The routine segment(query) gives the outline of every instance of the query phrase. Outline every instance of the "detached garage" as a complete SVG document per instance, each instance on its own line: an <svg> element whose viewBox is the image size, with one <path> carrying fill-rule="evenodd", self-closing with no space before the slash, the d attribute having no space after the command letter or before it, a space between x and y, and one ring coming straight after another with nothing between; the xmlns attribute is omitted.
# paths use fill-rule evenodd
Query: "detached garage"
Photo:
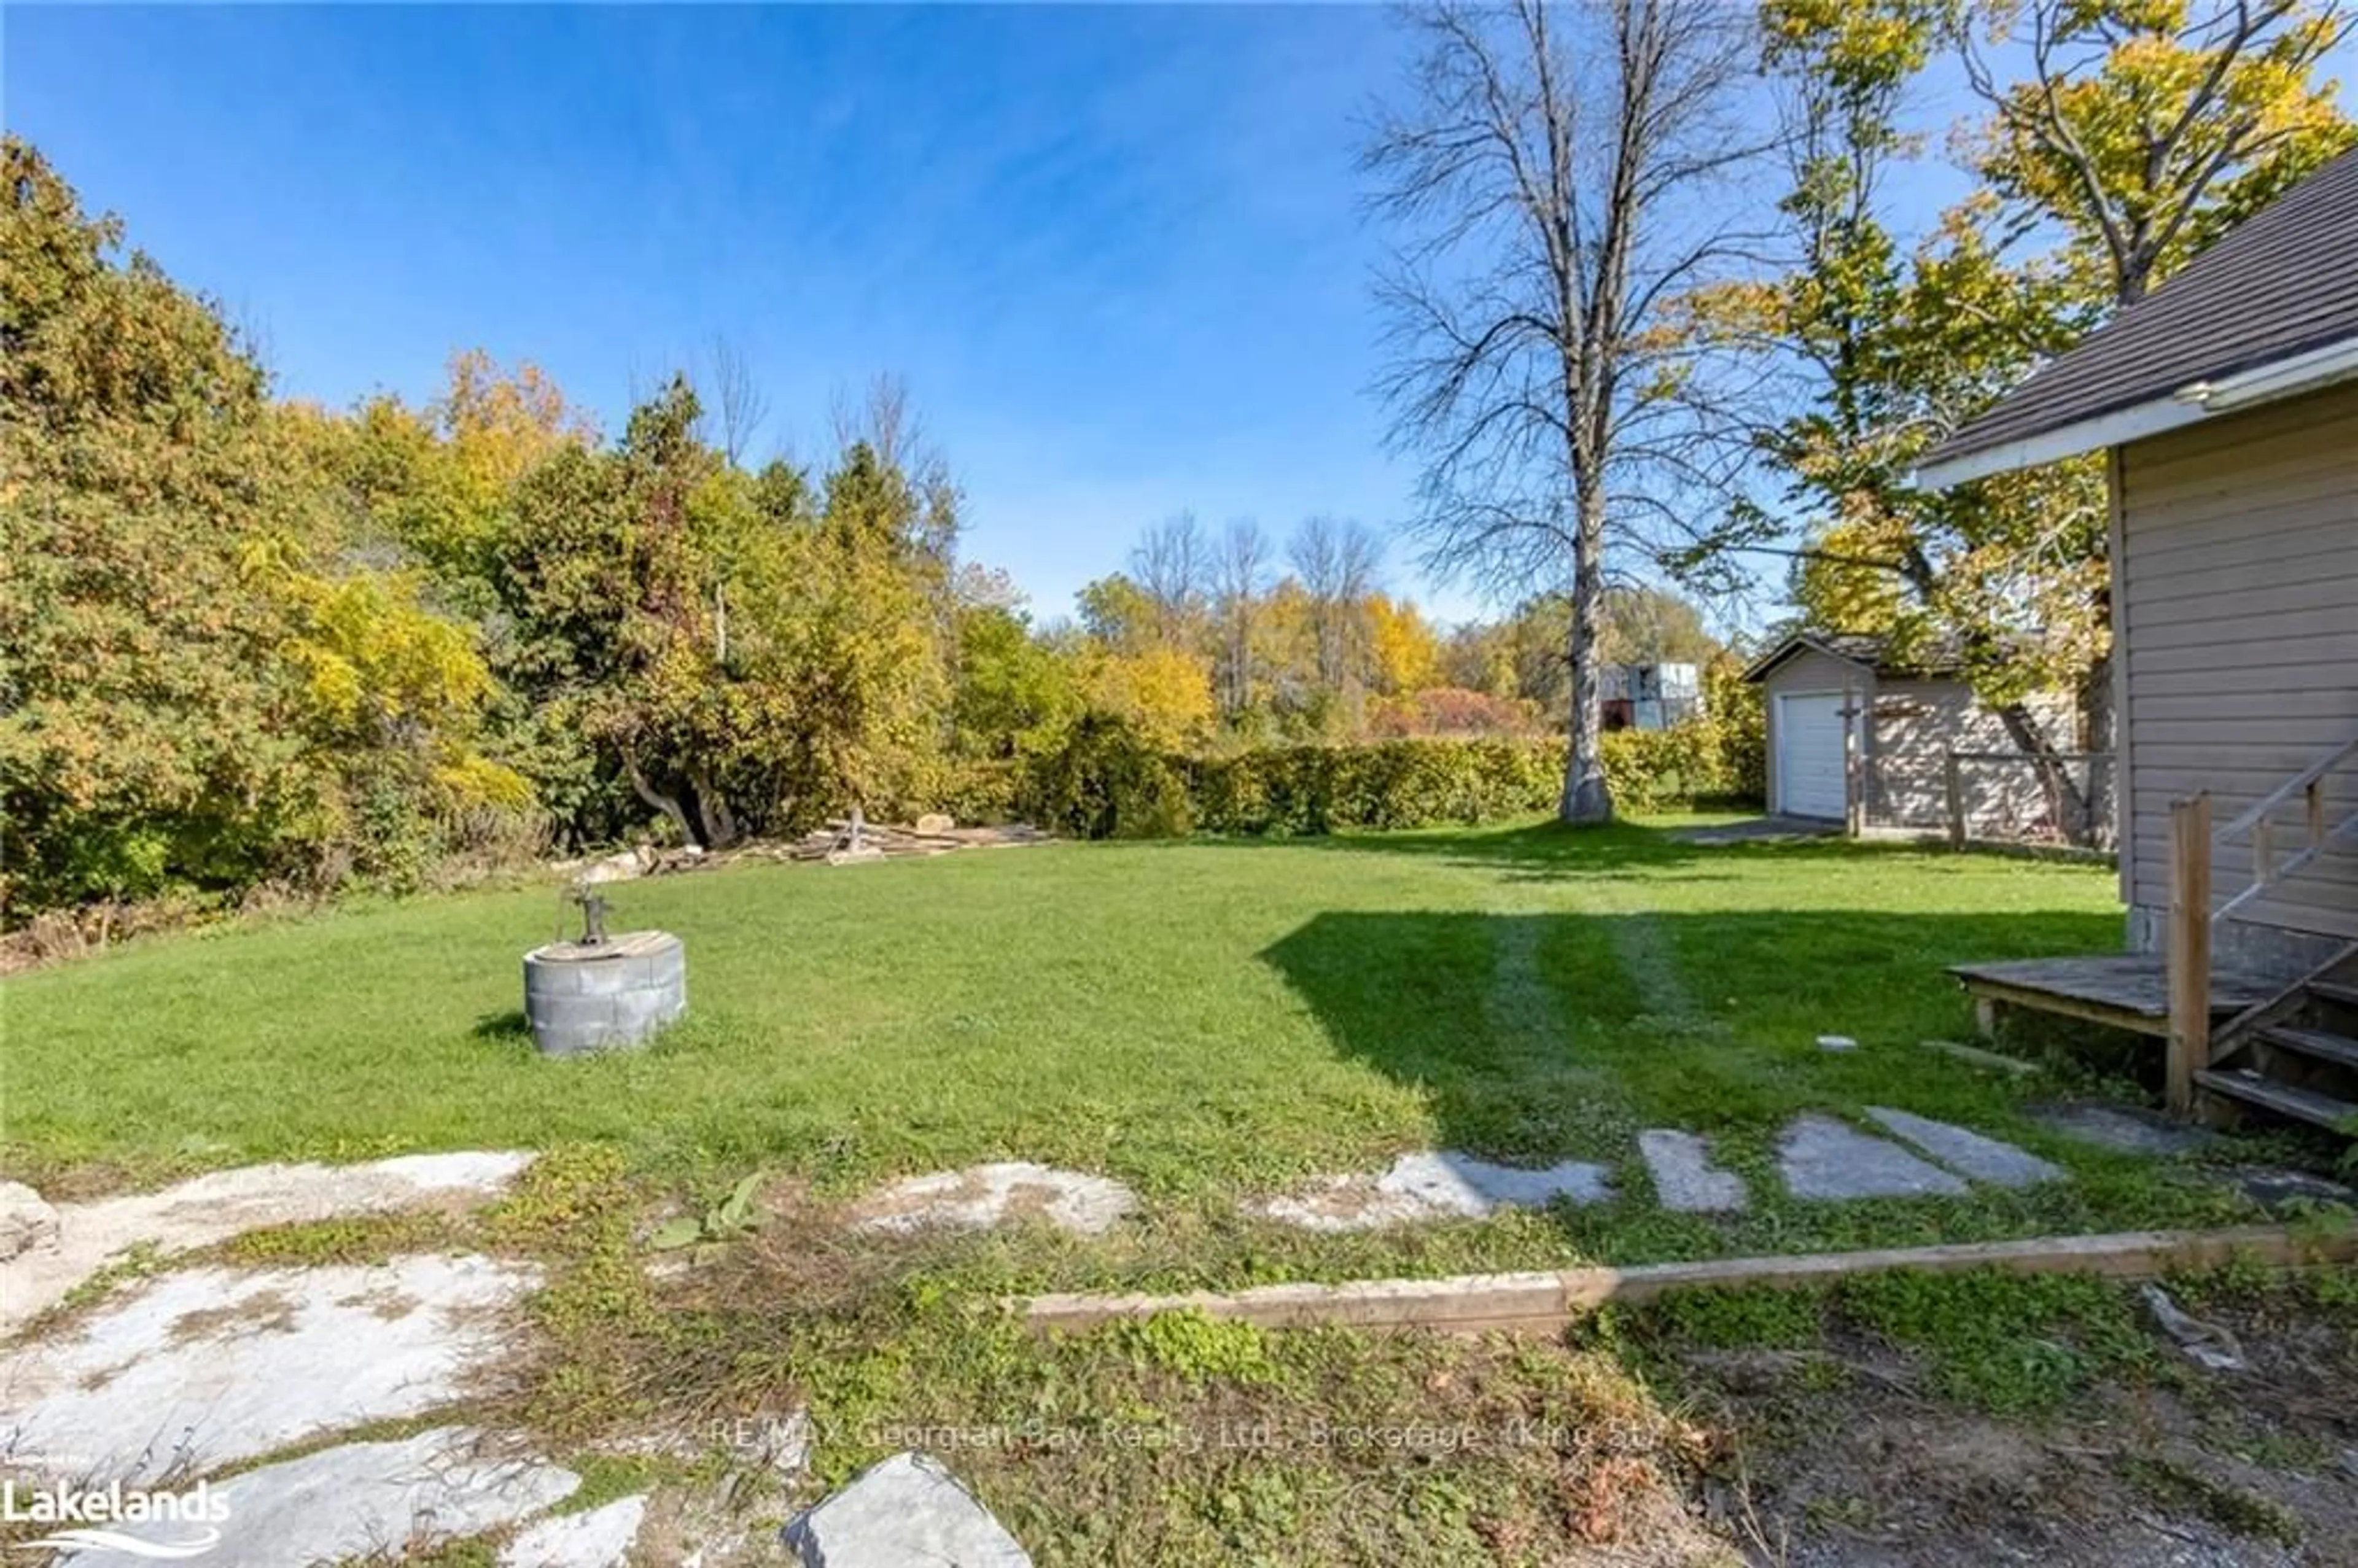
<svg viewBox="0 0 2358 1568"><path fill-rule="evenodd" d="M1939 829L1947 818L1947 760L1950 752L1993 753L2017 750L2000 718L1976 697L1954 655L1937 649L1905 661L1893 656L1889 640L1879 635L1810 632L1790 635L1752 665L1746 678L1763 688L1768 760L1768 807L1775 815L1894 827ZM2018 818L2038 809L2036 781L2027 771L2012 776L1974 777L1967 805L1970 816L1993 821ZM2000 799L2019 792L2031 799Z"/></svg>

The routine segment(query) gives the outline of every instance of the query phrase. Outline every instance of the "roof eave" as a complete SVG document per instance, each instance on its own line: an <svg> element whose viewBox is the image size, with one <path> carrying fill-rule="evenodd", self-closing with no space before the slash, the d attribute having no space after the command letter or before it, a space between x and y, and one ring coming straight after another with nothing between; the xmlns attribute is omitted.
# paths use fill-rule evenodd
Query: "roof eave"
<svg viewBox="0 0 2358 1568"><path fill-rule="evenodd" d="M2213 416L2201 403L2187 403L2173 395L1921 466L1908 477L1911 488L1934 491L1949 489L1964 482L2046 465L2187 426Z"/></svg>
<svg viewBox="0 0 2358 1568"><path fill-rule="evenodd" d="M1872 672L1876 665L1844 653L1806 633L1793 633L1757 659L1743 673L1741 678L1748 684L1757 684L1781 665L1803 651L1815 652L1823 655Z"/></svg>
<svg viewBox="0 0 2358 1568"><path fill-rule="evenodd" d="M2237 373L2218 382L2198 381L2167 395L1921 466L1908 477L1912 489L1944 490L1967 481L2031 468L2127 443L2210 419L2314 391L2358 375L2358 336Z"/></svg>

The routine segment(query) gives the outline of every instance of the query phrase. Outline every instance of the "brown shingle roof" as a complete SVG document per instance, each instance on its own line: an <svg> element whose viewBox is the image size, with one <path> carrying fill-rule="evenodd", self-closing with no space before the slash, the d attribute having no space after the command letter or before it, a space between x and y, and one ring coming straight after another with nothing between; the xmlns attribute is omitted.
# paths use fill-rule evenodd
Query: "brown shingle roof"
<svg viewBox="0 0 2358 1568"><path fill-rule="evenodd" d="M2225 235L2145 298L2132 304L1924 457L1928 467L2169 395L2196 382L2223 378L2358 335L2358 150L2339 157Z"/></svg>
<svg viewBox="0 0 2358 1568"><path fill-rule="evenodd" d="M1877 674L1898 677L1916 676L1935 677L1957 675L1963 671L1964 661L1954 639L1938 636L1921 641L1904 657L1896 654L1893 639L1882 633L1805 631L1790 634L1760 655L1744 673L1744 679L1756 683L1799 652L1812 650L1871 668Z"/></svg>

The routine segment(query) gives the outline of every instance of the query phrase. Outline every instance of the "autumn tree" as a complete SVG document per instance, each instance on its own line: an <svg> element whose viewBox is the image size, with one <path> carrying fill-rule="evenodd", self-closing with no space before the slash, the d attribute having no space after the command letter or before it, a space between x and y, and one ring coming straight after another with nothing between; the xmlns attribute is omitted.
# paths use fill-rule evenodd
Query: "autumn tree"
<svg viewBox="0 0 2358 1568"><path fill-rule="evenodd" d="M297 807L277 787L292 746L267 732L278 617L241 568L239 552L254 512L243 491L265 391L258 367L239 352L217 310L180 291L142 254L120 260L121 224L84 215L76 195L27 143L5 141L6 206L0 241L0 406L5 411L8 547L0 556L0 615L8 663L0 745L10 887L39 899L154 892L175 875L203 876L206 860L266 853L274 818Z"/></svg>
<svg viewBox="0 0 2358 1568"><path fill-rule="evenodd" d="M2353 127L2319 72L2358 14L2334 0L1983 0L1964 11L1953 36L1972 87L1990 111L1968 143L1974 165L1997 199L2009 233L2028 233L2052 223L2065 234L2061 255L2088 292L2110 307L2133 303L2223 232L2353 143ZM2028 66L2020 79L2002 77L1998 59L2020 57Z"/></svg>
<svg viewBox="0 0 2358 1568"><path fill-rule="evenodd" d="M2338 0L1983 0L1966 9L1952 34L1970 84L1989 112L1967 141L1974 167L1995 200L2001 245L2059 228L2064 238L2054 257L2093 318L2138 299L2214 239L2358 139L2320 70L2358 15ZM2093 650L2083 687L2091 747L2112 749L2108 579L2098 569L2088 600ZM1993 49L2028 60L2019 79L2001 77ZM2088 547L2101 564L2106 542L2097 531Z"/></svg>
<svg viewBox="0 0 2358 1568"><path fill-rule="evenodd" d="M1319 514L1303 519L1288 540L1287 557L1306 600L1316 662L1316 679L1326 691L1347 697L1358 687L1368 642L1368 601L1376 588L1382 547L1374 532L1357 521Z"/></svg>
<svg viewBox="0 0 2358 1568"><path fill-rule="evenodd" d="M1774 0L1762 10L1768 61L1782 89L1792 156L1783 204L1795 261L1781 276L1694 296L1698 329L1747 343L1790 372L1793 409L1758 442L1783 488L1774 505L1738 504L1718 538L1704 545L1793 549L1793 597L1817 623L1893 633L1905 648L1936 642L1957 653L2019 748L2037 756L2074 746L2082 738L2042 723L2023 698L2046 687L2082 693L2087 744L2108 745L2108 593L2102 465L2084 458L1931 495L1909 482L1920 455L2238 217L2342 143L2347 134L2309 76L2331 18L2297 5L2220 7L2198 18L2186 5L1983 6L1960 16L1940 0ZM1956 47L1992 113L1964 143L1984 185L1910 247L1889 225L1890 185L1920 150L1903 121L1907 93L1931 54ZM2000 83L1984 50L2018 27L2030 77Z"/></svg>
<svg viewBox="0 0 2358 1568"><path fill-rule="evenodd" d="M1378 209L1402 234L1401 255L1379 296L1391 323L1386 383L1398 442L1426 458L1420 529L1436 563L1508 584L1560 588L1568 595L1563 643L1574 684L1564 713L1567 762L1558 814L1567 822L1606 821L1613 812L1599 751L1600 699L1595 654L1610 550L1636 546L1697 475L1693 370L1663 330L1673 300L1714 276L1743 247L1721 189L1754 150L1739 116L1754 55L1747 19L1714 0L1617 0L1569 6L1520 0L1508 6L1431 4L1411 16L1420 45L1409 103L1382 119L1364 157Z"/></svg>
<svg viewBox="0 0 2358 1568"><path fill-rule="evenodd" d="M1680 663L1704 665L1722 652L1722 644L1706 627L1703 611L1693 601L1661 588L1634 583L1608 587L1604 600L1597 656L1606 665Z"/></svg>
<svg viewBox="0 0 2358 1568"><path fill-rule="evenodd" d="M1217 713L1208 661L1186 649L1155 644L1128 654L1101 648L1086 651L1081 661L1081 688L1088 708L1126 723L1146 746L1160 752L1183 753L1199 749L1209 737Z"/></svg>
<svg viewBox="0 0 2358 1568"><path fill-rule="evenodd" d="M505 368L479 348L451 357L441 395L416 408L387 394L371 397L352 416L342 482L373 527L425 565L441 593L471 614L489 608L486 587L498 541L513 522L512 501L522 478L562 446L589 444L597 438L594 425L539 367L528 362Z"/></svg>
<svg viewBox="0 0 2358 1568"><path fill-rule="evenodd" d="M1080 622L1087 634L1101 643L1120 653L1139 652L1155 643L1157 627L1154 604L1151 597L1131 577L1118 572L1085 584L1076 596Z"/></svg>
<svg viewBox="0 0 2358 1568"><path fill-rule="evenodd" d="M767 420L771 407L769 396L743 350L726 334L714 334L708 346L700 381L708 390L709 412L723 460L732 466L742 466L755 434Z"/></svg>
<svg viewBox="0 0 2358 1568"><path fill-rule="evenodd" d="M1439 676L1439 640L1413 602L1378 592L1367 596L1366 606L1369 664L1373 684L1381 694L1395 697L1412 693L1435 683Z"/></svg>
<svg viewBox="0 0 2358 1568"><path fill-rule="evenodd" d="M959 754L988 762L1017 762L1047 754L1064 742L1084 710L1079 662L1037 634L1025 615L1011 606L969 602L961 611L958 664L952 709Z"/></svg>
<svg viewBox="0 0 2358 1568"><path fill-rule="evenodd" d="M1220 537L1211 567L1211 589L1219 645L1217 662L1223 708L1232 716L1243 713L1253 702L1261 598L1268 588L1273 556L1270 540L1256 519L1232 519Z"/></svg>
<svg viewBox="0 0 2358 1568"><path fill-rule="evenodd" d="M7 137L0 226L0 434L8 542L0 555L0 644L7 648L0 746L8 903L38 905L231 888L275 878L330 888L354 875L405 881L447 843L445 818L472 806L514 804L517 783L476 745L489 682L473 632L426 606L395 544L375 536L345 485L355 458L341 420L270 401L264 373L212 303L180 289L144 254L121 254L121 223L84 214L75 193L29 143Z"/></svg>
<svg viewBox="0 0 2358 1568"><path fill-rule="evenodd" d="M1147 529L1131 553L1131 579L1146 600L1155 639L1166 647L1184 647L1195 639L1201 628L1212 562L1211 544L1192 512L1183 511Z"/></svg>

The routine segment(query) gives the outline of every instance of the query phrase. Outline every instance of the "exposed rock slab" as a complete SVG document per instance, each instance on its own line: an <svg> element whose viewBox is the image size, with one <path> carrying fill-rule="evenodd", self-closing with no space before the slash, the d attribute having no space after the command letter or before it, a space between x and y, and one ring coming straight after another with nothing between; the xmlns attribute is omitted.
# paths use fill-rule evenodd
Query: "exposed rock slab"
<svg viewBox="0 0 2358 1568"><path fill-rule="evenodd" d="M100 1311L57 1341L21 1347L0 1361L0 1457L40 1473L104 1482L153 1479L176 1469L200 1474L366 1422L418 1415L463 1398L475 1368L497 1352L504 1311L537 1284L537 1270L479 1256L417 1255L378 1265L241 1271L207 1267L164 1274Z"/></svg>
<svg viewBox="0 0 2358 1568"><path fill-rule="evenodd" d="M587 1511L541 1519L520 1531L498 1555L498 1568L623 1568L645 1518L647 1500L644 1495L628 1497Z"/></svg>
<svg viewBox="0 0 2358 1568"><path fill-rule="evenodd" d="M1026 1162L1008 1162L905 1178L871 1194L858 1206L856 1224L862 1229L906 1233L930 1227L984 1228L1016 1220L1037 1218L1076 1234L1099 1235L1137 1208L1136 1195L1122 1184L1100 1175L1061 1170Z"/></svg>
<svg viewBox="0 0 2358 1568"><path fill-rule="evenodd" d="M534 1158L529 1152L464 1152L398 1157L352 1165L268 1164L217 1172L158 1191L60 1206L56 1212L56 1247L38 1248L0 1264L0 1332L6 1332L53 1304L121 1250L144 1243L164 1256L210 1246L242 1233L272 1226L394 1212L449 1201L479 1199L501 1191Z"/></svg>
<svg viewBox="0 0 2358 1568"><path fill-rule="evenodd" d="M58 1246L59 1226L57 1211L30 1186L16 1181L0 1181L0 1263L30 1252L53 1249Z"/></svg>
<svg viewBox="0 0 2358 1568"><path fill-rule="evenodd" d="M1614 1195L1606 1166L1574 1161L1537 1169L1496 1164L1456 1151L1422 1151L1402 1155L1381 1175L1335 1175L1303 1192L1264 1201L1257 1208L1265 1217L1303 1228L1332 1233L1436 1219L1487 1217L1502 1207L1540 1207L1558 1199L1582 1204L1607 1201Z"/></svg>
<svg viewBox="0 0 2358 1568"><path fill-rule="evenodd" d="M2056 1130L2086 1142L2118 1152L2164 1157L2194 1152L2216 1141L2217 1134L2201 1127L2174 1122L2159 1115L2132 1108L2097 1103L2067 1103L2039 1108L2029 1112L2033 1119Z"/></svg>
<svg viewBox="0 0 2358 1568"><path fill-rule="evenodd" d="M535 1461L503 1458L481 1452L478 1433L460 1428L438 1428L403 1441L344 1444L244 1474L211 1488L226 1511L219 1546L197 1561L246 1568L308 1568L352 1559L387 1557L507 1526L541 1511L576 1490L579 1478L569 1471ZM158 1544L187 1540L187 1524L156 1522L118 1527L122 1535ZM133 1558L114 1551L76 1552L59 1560L59 1568L113 1568Z"/></svg>
<svg viewBox="0 0 2358 1568"><path fill-rule="evenodd" d="M2344 1207L2358 1206L2358 1195L2349 1185L2308 1173L2274 1167L2237 1166L2201 1172L2201 1177L2236 1191L2273 1213L2318 1204Z"/></svg>
<svg viewBox="0 0 2358 1568"><path fill-rule="evenodd" d="M1679 1212L1700 1213L1741 1211L1748 1206L1748 1195L1741 1177L1713 1163L1706 1141L1698 1135L1677 1130L1658 1129L1642 1131L1639 1137L1639 1150L1650 1173L1658 1200L1665 1208Z"/></svg>
<svg viewBox="0 0 2358 1568"><path fill-rule="evenodd" d="M1866 1113L1881 1125L1943 1165L1975 1181L2009 1188L2023 1188L2066 1177L2064 1170L2016 1146L1962 1127L1887 1108L1869 1107Z"/></svg>
<svg viewBox="0 0 2358 1568"><path fill-rule="evenodd" d="M1020 1544L948 1470L928 1456L904 1452L882 1461L787 1526L783 1538L807 1568L911 1568L917 1564L956 1564L957 1568L1030 1568L1031 1560Z"/></svg>
<svg viewBox="0 0 2358 1568"><path fill-rule="evenodd" d="M1915 1156L1898 1144L1859 1131L1829 1117L1803 1114L1789 1125L1779 1139L1779 1170L1790 1193L1802 1199L1836 1200L1898 1196L1961 1195L1970 1190L1960 1178Z"/></svg>

